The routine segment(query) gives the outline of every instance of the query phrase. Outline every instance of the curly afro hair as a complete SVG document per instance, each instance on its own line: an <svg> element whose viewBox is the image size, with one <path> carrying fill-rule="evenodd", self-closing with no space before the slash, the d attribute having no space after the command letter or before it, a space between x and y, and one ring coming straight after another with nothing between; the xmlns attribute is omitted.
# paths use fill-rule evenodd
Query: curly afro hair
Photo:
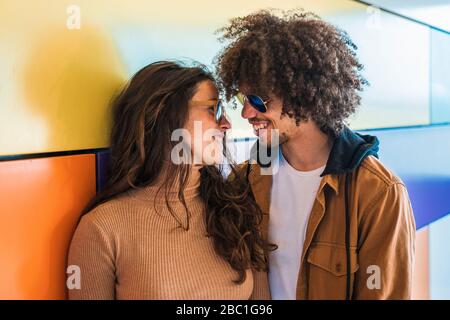
<svg viewBox="0 0 450 320"><path fill-rule="evenodd" d="M322 20L315 14L301 10L282 12L278 15L272 10L263 10L246 16L232 19L228 25L218 30L221 35L220 41L228 43L215 59L216 71L220 88L229 101L236 93L240 85L249 86L254 93L264 97L274 94L281 98L283 102L282 114L295 119L298 126L301 120L311 119L317 123L321 130L330 135L337 136L344 126L347 118L354 113L361 100L359 93L368 82L359 74L363 67L358 61L356 55L357 48L345 32Z"/></svg>

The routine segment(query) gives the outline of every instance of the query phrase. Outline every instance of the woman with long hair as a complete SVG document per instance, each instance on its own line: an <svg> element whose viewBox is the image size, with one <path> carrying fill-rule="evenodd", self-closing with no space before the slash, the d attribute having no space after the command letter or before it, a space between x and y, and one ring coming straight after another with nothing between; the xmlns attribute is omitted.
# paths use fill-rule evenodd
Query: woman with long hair
<svg viewBox="0 0 450 320"><path fill-rule="evenodd" d="M232 166L233 183L228 182L217 164L222 161L224 134L231 126L224 114L213 76L201 66L187 67L175 62L162 61L150 64L135 74L113 104L113 125L110 138L111 158L108 184L86 207L73 237L69 252L68 265L80 267L80 287L69 290L69 299L248 299L256 296L260 298L268 297L268 287L253 288L253 275L267 271L266 259L268 247L259 234L262 213L251 194L248 184L242 174ZM183 137L181 142L173 137Z"/></svg>

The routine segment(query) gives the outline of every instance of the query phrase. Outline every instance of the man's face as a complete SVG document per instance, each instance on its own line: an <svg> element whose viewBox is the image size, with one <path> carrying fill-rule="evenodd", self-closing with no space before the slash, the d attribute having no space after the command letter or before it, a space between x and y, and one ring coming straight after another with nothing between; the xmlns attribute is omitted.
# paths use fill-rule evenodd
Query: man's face
<svg viewBox="0 0 450 320"><path fill-rule="evenodd" d="M255 135L259 137L260 143L271 147L274 130L276 131L279 136L279 144L281 145L297 135L300 127L296 125L294 118L291 118L286 115L281 115L283 103L281 99L275 96L269 96L268 98L264 97L263 98L267 103L267 111L263 113L256 110L246 99L241 114L243 118L248 120L253 127ZM245 91L245 86L241 91L244 95L253 94L257 94L253 92Z"/></svg>

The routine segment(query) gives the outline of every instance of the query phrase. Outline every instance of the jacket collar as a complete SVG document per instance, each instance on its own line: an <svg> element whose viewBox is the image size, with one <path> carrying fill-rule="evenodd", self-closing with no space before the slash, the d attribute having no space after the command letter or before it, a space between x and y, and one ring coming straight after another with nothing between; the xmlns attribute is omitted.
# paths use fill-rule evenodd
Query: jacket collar
<svg viewBox="0 0 450 320"><path fill-rule="evenodd" d="M339 175L341 174L355 171L366 157L372 155L378 158L379 142L376 136L364 135L354 132L346 126L345 126L339 135L334 139L332 148L325 168L321 175L323 178L319 189L319 193L326 184L331 187L337 195L339 193ZM258 146L258 141L252 148L251 159L256 159L257 166L252 166L249 176L249 180L253 190L256 188L263 188L266 195L270 194L270 190L272 182L272 176L261 174L261 170L267 170L266 166L261 166L257 150ZM258 203L263 203L267 202L268 207L271 201L266 197ZM262 184L265 187L257 187Z"/></svg>

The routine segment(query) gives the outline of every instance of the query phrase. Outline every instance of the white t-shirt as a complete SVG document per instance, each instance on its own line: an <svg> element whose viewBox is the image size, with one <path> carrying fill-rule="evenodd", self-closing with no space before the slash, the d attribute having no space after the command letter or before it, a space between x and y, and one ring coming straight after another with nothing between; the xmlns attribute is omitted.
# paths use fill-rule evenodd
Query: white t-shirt
<svg viewBox="0 0 450 320"><path fill-rule="evenodd" d="M314 170L305 172L294 169L284 158L280 150L279 166L278 170L273 176L271 195L270 215L268 235L270 242L278 245L278 249L270 253L269 258L269 282L272 299L279 299L292 300L296 299L296 291L298 276L300 269L300 262L306 230L310 214L321 180L320 174L324 171L325 166Z"/></svg>

